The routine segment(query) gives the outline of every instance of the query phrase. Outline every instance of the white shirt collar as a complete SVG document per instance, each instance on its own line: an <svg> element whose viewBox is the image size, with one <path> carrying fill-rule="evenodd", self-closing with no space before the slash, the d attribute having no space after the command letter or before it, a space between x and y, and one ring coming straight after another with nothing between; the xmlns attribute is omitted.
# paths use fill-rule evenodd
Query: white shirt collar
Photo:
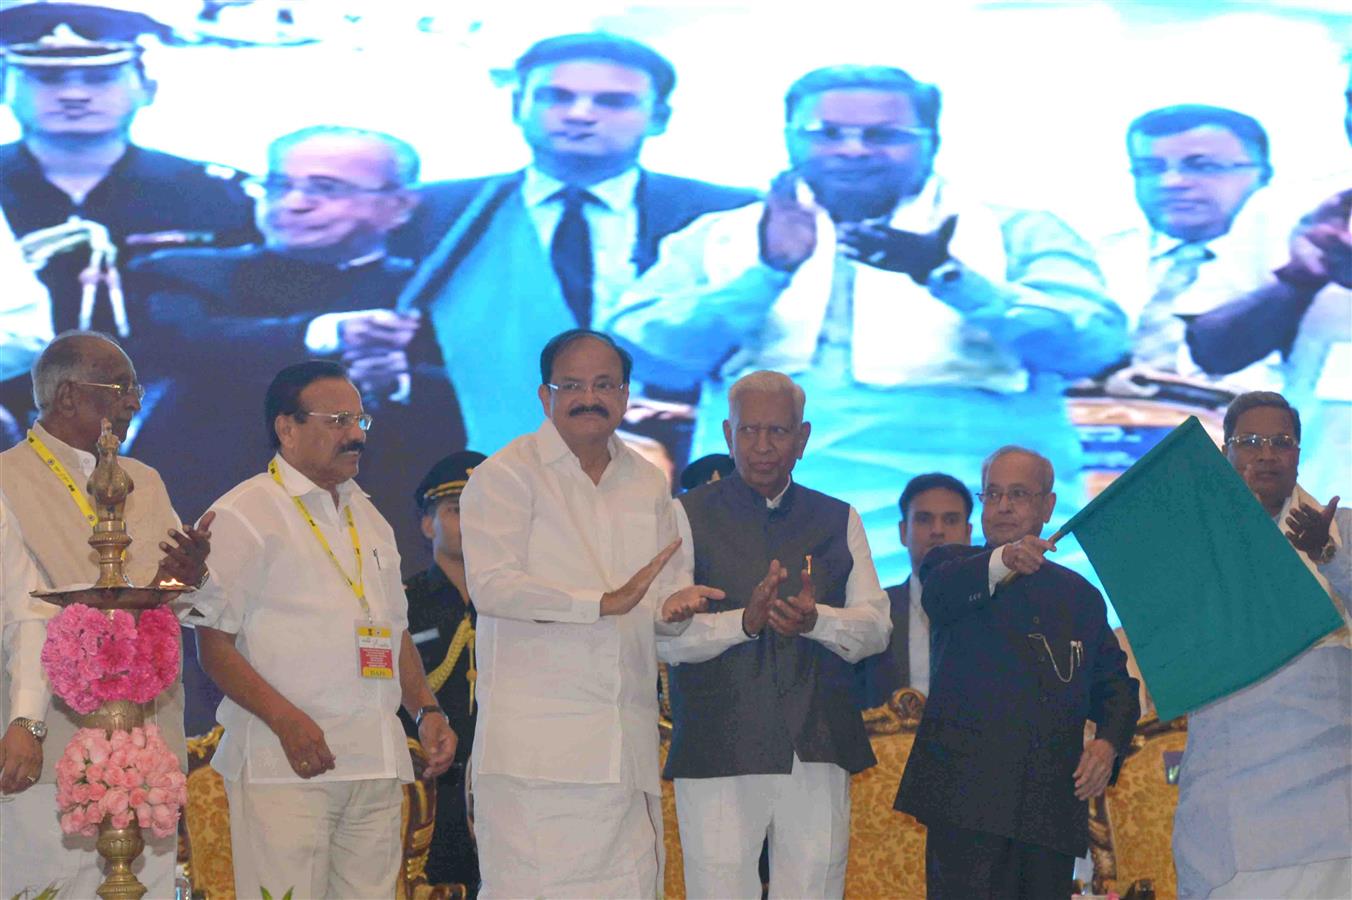
<svg viewBox="0 0 1352 900"><path fill-rule="evenodd" d="M793 482L791 476L785 486L775 497L766 499L767 508L772 509L777 509L780 505L789 488Z"/></svg>
<svg viewBox="0 0 1352 900"><path fill-rule="evenodd" d="M290 497L304 497L312 493L329 496L329 491L319 486L287 461L278 453L274 456L283 487ZM362 493L352 478L337 485L340 502L348 500L353 492Z"/></svg>
<svg viewBox="0 0 1352 900"><path fill-rule="evenodd" d="M98 461L94 454L74 447L57 438L48 431L39 423L35 423L32 429L40 440L55 453L62 452L72 455L80 468L86 475L92 473Z"/></svg>
<svg viewBox="0 0 1352 900"><path fill-rule="evenodd" d="M564 459L577 459L558 431L552 420L546 418L536 433L539 443L541 461L548 465ZM607 446L610 456L610 464L627 464L622 462L633 452L622 440L612 433L607 440ZM608 463L607 470L611 467Z"/></svg>
<svg viewBox="0 0 1352 900"><path fill-rule="evenodd" d="M585 188L612 212L627 209L634 205L635 193L640 173L636 166L618 175ZM543 172L534 166L525 169L522 187L522 196L527 208L534 208L550 201L556 193L566 187L565 183Z"/></svg>
<svg viewBox="0 0 1352 900"><path fill-rule="evenodd" d="M386 250L382 248L364 255L339 264L338 267L341 270L346 270L369 264L378 261L386 256Z"/></svg>

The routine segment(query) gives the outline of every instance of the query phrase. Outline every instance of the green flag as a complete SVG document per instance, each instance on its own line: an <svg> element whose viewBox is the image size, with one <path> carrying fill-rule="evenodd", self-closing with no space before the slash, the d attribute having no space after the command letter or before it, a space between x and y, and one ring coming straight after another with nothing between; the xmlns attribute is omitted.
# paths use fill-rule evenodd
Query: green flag
<svg viewBox="0 0 1352 900"><path fill-rule="evenodd" d="M1162 721L1173 718L1249 685L1273 672L1344 623L1328 596L1195 417L1187 419L1060 529L1074 534L1096 570L1123 625Z"/></svg>

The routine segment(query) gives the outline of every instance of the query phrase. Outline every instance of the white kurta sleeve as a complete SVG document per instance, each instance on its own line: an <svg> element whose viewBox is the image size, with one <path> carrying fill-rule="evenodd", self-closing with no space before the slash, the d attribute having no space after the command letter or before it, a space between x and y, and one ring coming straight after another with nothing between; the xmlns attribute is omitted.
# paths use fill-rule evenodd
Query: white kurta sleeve
<svg viewBox="0 0 1352 900"><path fill-rule="evenodd" d="M803 636L819 642L851 664L886 649L892 628L889 601L880 584L871 555L862 521L856 510L850 507L847 523L847 544L854 562L846 586L846 604L839 608L821 604L817 606L818 617L816 626Z"/></svg>
<svg viewBox="0 0 1352 900"><path fill-rule="evenodd" d="M742 609L735 609L720 612L698 614L688 621L687 626L679 635L658 634L657 649L659 660L673 665L702 662L713 658L730 648L753 639L747 636L742 627ZM683 507L678 502L672 504L677 534L682 538L682 545L669 565L682 585L693 584L694 562L694 544L689 522Z"/></svg>
<svg viewBox="0 0 1352 900"><path fill-rule="evenodd" d="M587 624L599 621L602 591L570 588L528 572L528 552L532 535L531 495L529 486L505 466L482 466L477 469L461 497L461 526L468 587L479 614L509 619Z"/></svg>

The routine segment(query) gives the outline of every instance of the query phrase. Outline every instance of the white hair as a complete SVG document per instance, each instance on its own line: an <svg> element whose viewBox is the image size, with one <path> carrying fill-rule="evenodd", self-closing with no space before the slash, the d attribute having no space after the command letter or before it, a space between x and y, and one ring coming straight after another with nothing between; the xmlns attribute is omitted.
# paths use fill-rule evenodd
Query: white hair
<svg viewBox="0 0 1352 900"><path fill-rule="evenodd" d="M981 483L984 491L988 469L998 459L1006 455L1021 454L1036 460L1043 491L1048 493L1052 492L1054 485L1054 467L1048 458L1031 449L1018 445L1011 444L1002 446L986 457L982 464L981 471Z"/></svg>
<svg viewBox="0 0 1352 900"><path fill-rule="evenodd" d="M90 340L101 340L122 351L118 342L109 336L99 332L79 330L70 330L57 335L44 349L32 366L31 373L34 400L39 413L47 413L55 402L57 390L62 383L86 380L93 377L84 348Z"/></svg>
<svg viewBox="0 0 1352 900"><path fill-rule="evenodd" d="M795 424L802 424L804 419L805 401L805 391L787 376L779 372L768 370L759 370L748 374L739 379L731 386L728 395L730 417L735 417L742 396L747 393L783 394L792 401L795 417Z"/></svg>

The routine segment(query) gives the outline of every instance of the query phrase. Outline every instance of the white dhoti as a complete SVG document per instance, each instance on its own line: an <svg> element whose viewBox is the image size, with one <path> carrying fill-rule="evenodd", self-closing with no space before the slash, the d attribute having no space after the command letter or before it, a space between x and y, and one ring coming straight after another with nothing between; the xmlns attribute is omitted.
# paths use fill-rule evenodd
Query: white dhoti
<svg viewBox="0 0 1352 900"><path fill-rule="evenodd" d="M479 900L531 897L568 898L660 898L664 855L660 798L632 788L603 784L571 784L498 775L475 775L473 782L475 828L482 879Z"/></svg>
<svg viewBox="0 0 1352 900"><path fill-rule="evenodd" d="M102 860L95 848L96 838L63 834L59 825L55 784L36 784L19 794L0 802L0 897L9 898L27 891L34 895L50 885L56 887L61 900L94 900L97 889L106 875ZM133 865L133 873L147 889L146 900L171 900L174 896L178 842L176 834L157 839L148 829L143 832L145 849Z"/></svg>
<svg viewBox="0 0 1352 900"><path fill-rule="evenodd" d="M1180 796L1174 822L1173 845L1180 897L1280 896L1288 898L1329 896L1325 883L1348 884L1337 880L1352 860L1352 650L1342 645L1322 645L1308 651L1264 679L1190 714L1187 746L1180 775ZM1347 889L1336 896L1352 896Z"/></svg>
<svg viewBox="0 0 1352 900"><path fill-rule="evenodd" d="M276 898L290 890L294 898L393 898L402 858L401 812L403 795L399 780L395 778L308 783L256 784L243 779L224 781L229 805L235 886L239 898L259 898L263 887Z"/></svg>
<svg viewBox="0 0 1352 900"><path fill-rule="evenodd" d="M804 763L795 756L791 773L707 778L679 778L674 781L688 898L760 898L761 890L758 863L763 842L768 836L770 868L769 898L827 898L843 896L849 841L850 808L849 775L843 768L831 763Z"/></svg>

